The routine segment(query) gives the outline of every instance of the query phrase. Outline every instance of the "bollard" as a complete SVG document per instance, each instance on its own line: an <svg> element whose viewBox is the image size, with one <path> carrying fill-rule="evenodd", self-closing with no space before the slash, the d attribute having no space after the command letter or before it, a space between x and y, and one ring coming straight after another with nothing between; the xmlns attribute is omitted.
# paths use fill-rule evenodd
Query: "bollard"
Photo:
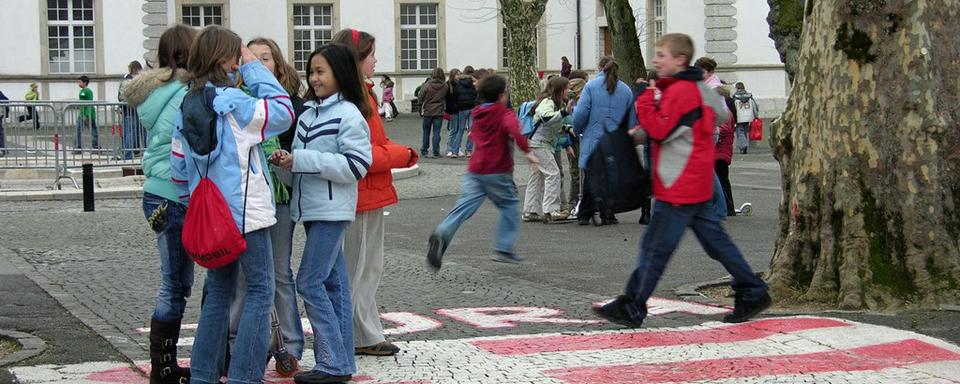
<svg viewBox="0 0 960 384"><path fill-rule="evenodd" d="M92 212L95 210L94 195L93 164L87 163L82 165L83 200L84 212Z"/></svg>

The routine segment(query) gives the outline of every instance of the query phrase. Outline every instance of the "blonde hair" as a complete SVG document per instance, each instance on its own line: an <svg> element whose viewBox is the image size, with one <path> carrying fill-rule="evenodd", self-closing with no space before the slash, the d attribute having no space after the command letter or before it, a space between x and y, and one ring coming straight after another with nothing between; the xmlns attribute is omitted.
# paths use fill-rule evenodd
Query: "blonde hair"
<svg viewBox="0 0 960 384"><path fill-rule="evenodd" d="M274 61L275 75L278 81L285 90L292 96L299 96L303 86L300 77L295 69L284 57L282 52L274 40L262 37L258 37L251 40L247 44L248 49L252 45L260 45L267 46L270 50Z"/></svg>
<svg viewBox="0 0 960 384"><path fill-rule="evenodd" d="M203 89L208 81L217 86L230 86L230 78L221 65L230 60L238 60L241 53L242 41L238 35L229 29L214 24L205 28L198 34L194 43L191 47L187 65L188 74L186 78L186 82L192 82L191 88L195 90Z"/></svg>
<svg viewBox="0 0 960 384"><path fill-rule="evenodd" d="M686 57L686 61L685 65L689 65L694 54L694 47L692 39L688 35L679 33L670 33L662 36L657 41L655 47L667 47L674 57L682 55Z"/></svg>

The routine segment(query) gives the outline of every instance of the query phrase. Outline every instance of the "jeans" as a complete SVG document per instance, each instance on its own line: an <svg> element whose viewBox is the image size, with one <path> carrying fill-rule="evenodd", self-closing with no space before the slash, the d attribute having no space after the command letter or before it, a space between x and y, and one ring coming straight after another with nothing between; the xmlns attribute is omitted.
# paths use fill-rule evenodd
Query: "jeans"
<svg viewBox="0 0 960 384"><path fill-rule="evenodd" d="M447 216L438 226L435 231L443 239L445 244L449 244L459 227L475 213L486 198L490 198L500 211L500 215L495 232L493 250L508 253L514 253L514 246L518 234L519 222L517 188L510 173L494 174L476 174L468 172L463 177L461 193L454 207Z"/></svg>
<svg viewBox="0 0 960 384"><path fill-rule="evenodd" d="M270 231L265 228L245 234L247 249L235 262L220 268L208 270L204 287L204 295L196 337L191 355L191 383L218 383L225 358L229 323L229 307L234 295L239 274L242 270L247 289L246 297L228 372L228 383L261 383L264 375L266 359L268 355L270 316L274 295L274 275Z"/></svg>
<svg viewBox="0 0 960 384"><path fill-rule="evenodd" d="M432 135L433 153L434 156L440 156L440 140L443 117L441 116L424 116L422 119L422 131L423 129L422 144L420 150L421 155L427 156L430 146L430 140Z"/></svg>
<svg viewBox="0 0 960 384"><path fill-rule="evenodd" d="M156 210L165 207L165 212L160 211L155 219L157 225L153 228L157 235L157 245L160 257L161 284L158 290L153 318L165 322L180 322L186 306L186 300L191 294L194 277L194 263L185 252L181 239L181 234L186 213L186 207L178 202L172 201L144 191L143 200L143 209L145 218L149 220Z"/></svg>
<svg viewBox="0 0 960 384"><path fill-rule="evenodd" d="M722 221L726 219L727 207L725 197L720 179L716 174L713 181L713 193L711 202L713 206L714 211L718 219Z"/></svg>
<svg viewBox="0 0 960 384"><path fill-rule="evenodd" d="M637 265L626 285L625 294L634 301L626 303L625 308L633 321L642 321L647 315L646 302L654 290L666 266L687 228L691 227L708 256L720 262L733 278L732 285L738 296L744 300L751 301L761 298L767 291L767 284L756 276L716 217L715 208L711 201L688 205L674 205L661 201L655 201L652 218L641 243Z"/></svg>
<svg viewBox="0 0 960 384"><path fill-rule="evenodd" d="M448 124L449 135L447 144L449 152L455 155L460 152L460 146L465 133L468 133L470 121L470 116L471 110L465 110L451 115L451 118ZM472 142L468 137L467 150L472 150Z"/></svg>
<svg viewBox="0 0 960 384"><path fill-rule="evenodd" d="M354 352L353 319L345 257L343 252L344 234L350 223L346 221L306 221L307 239L296 282L297 290L303 299L306 313L314 332L314 340L313 347L316 363L313 370L336 376L350 375L356 372Z"/></svg>
<svg viewBox="0 0 960 384"><path fill-rule="evenodd" d="M270 227L272 245L275 282L274 311L275 309L280 325L281 336L287 351L299 360L302 356L305 342L303 329L296 297L296 292L291 265L293 230L295 225L290 216L290 206L286 204L276 204L276 215L277 223ZM236 294L230 309L230 333L231 345L235 345L235 339L243 309L243 304L247 290L244 279L238 279L238 285Z"/></svg>
<svg viewBox="0 0 960 384"><path fill-rule="evenodd" d="M737 123L735 129L735 144L737 149L742 152L746 151L749 147L749 136L750 122L746 123Z"/></svg>
<svg viewBox="0 0 960 384"><path fill-rule="evenodd" d="M85 126L90 126L91 130L92 140L92 145L93 149L99 149L100 147L98 137L98 130L95 117L81 116L77 118L76 127L76 143L75 148L78 149L82 148L82 128Z"/></svg>
<svg viewBox="0 0 960 384"><path fill-rule="evenodd" d="M133 158L134 149L141 148L138 139L140 136L139 131L141 130L138 117L135 110L132 108L124 108L123 126L122 133L122 160L129 160Z"/></svg>

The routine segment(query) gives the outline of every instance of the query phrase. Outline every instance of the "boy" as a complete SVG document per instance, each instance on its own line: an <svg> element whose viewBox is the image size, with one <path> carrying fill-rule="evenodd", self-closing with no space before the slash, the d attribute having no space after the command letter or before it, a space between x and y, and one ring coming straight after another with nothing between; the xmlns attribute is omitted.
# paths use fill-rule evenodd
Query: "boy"
<svg viewBox="0 0 960 384"><path fill-rule="evenodd" d="M427 260L430 267L435 271L440 268L443 255L458 228L476 212L486 197L490 198L501 212L495 233L493 261L519 263L524 259L514 253L514 244L517 236L519 219L517 190L512 177L513 164L511 149L508 139L512 137L531 163L536 164L538 159L530 152L526 138L520 133L519 122L515 113L506 107L506 79L499 75L489 75L480 82L478 93L483 103L475 108L472 115L474 123L470 134L476 149L468 164L468 168L462 182L462 191L454 207L429 237Z"/></svg>
<svg viewBox="0 0 960 384"><path fill-rule="evenodd" d="M73 154L80 154L82 149L82 128L90 125L92 137L92 147L96 150L100 149L98 138L98 130L96 124L96 116L95 107L90 107L86 106L82 107L76 123L76 145ZM79 98L82 101L91 101L95 98L92 90L88 87L89 83L89 78L85 75L81 75L78 80L78 86L80 87Z"/></svg>
<svg viewBox="0 0 960 384"><path fill-rule="evenodd" d="M750 144L749 135L750 124L759 114L759 109L756 102L751 93L746 91L744 83L738 81L735 86L736 91L732 97L735 101L736 107L736 145L741 154L746 154Z"/></svg>
<svg viewBox="0 0 960 384"><path fill-rule="evenodd" d="M658 105L653 88L643 90L635 102L640 125L652 143L653 193L656 199L651 220L641 244L638 264L627 282L625 293L606 305L592 309L597 315L609 321L630 327L640 327L647 314L646 303L687 227L691 227L704 249L712 259L718 260L733 277L732 285L736 293L734 312L724 317L725 322L736 323L746 321L770 306L771 300L765 283L755 275L720 223L712 205L714 148L713 136L715 121L725 119L727 114L723 99L702 82L702 70L687 67L693 54L693 44L689 36L681 34L667 34L657 41L653 62L658 76L655 86L662 92Z"/></svg>

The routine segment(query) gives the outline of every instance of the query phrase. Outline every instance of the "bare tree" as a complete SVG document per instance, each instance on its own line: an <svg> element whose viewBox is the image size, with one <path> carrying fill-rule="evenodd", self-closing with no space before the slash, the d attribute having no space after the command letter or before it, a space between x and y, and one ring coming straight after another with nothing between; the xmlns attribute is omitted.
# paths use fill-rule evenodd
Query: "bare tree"
<svg viewBox="0 0 960 384"><path fill-rule="evenodd" d="M537 44L537 26L543 16L548 0L498 0L500 5L500 11L507 33L507 48L509 52L509 83L511 98L515 101L533 100L539 91L538 77L536 72Z"/></svg>
<svg viewBox="0 0 960 384"><path fill-rule="evenodd" d="M960 55L955 38L960 35L956 14L960 0L911 0L895 1L807 0L796 75L786 112L774 128L772 144L783 173L778 240L768 280L773 293L782 301L797 300L847 308L892 309L903 307L934 308L943 303L960 303L960 130L956 127L960 120Z"/></svg>
<svg viewBox="0 0 960 384"><path fill-rule="evenodd" d="M620 74L631 81L637 78L646 77L646 71L636 27L636 20L631 6L628 0L602 0L610 33L613 52L621 69Z"/></svg>

